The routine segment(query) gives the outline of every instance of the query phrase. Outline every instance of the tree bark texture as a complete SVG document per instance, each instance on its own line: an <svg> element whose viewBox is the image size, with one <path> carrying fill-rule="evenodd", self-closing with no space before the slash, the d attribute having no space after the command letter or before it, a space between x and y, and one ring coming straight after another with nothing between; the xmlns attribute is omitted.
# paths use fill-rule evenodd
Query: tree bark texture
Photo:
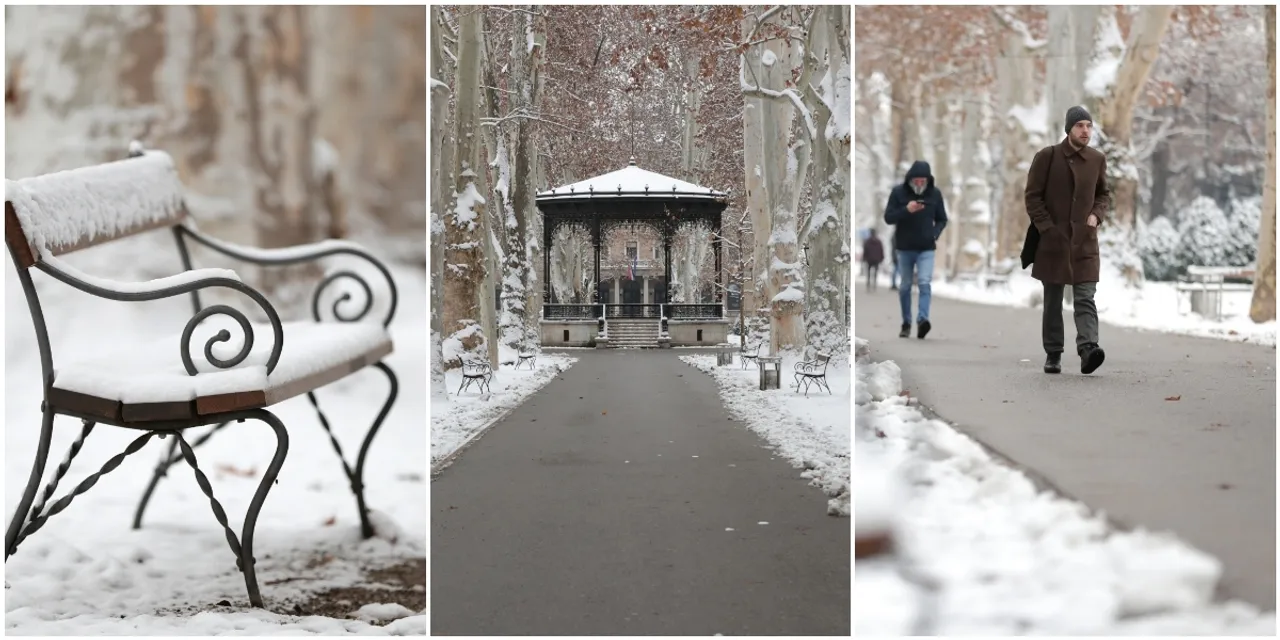
<svg viewBox="0 0 1280 640"><path fill-rule="evenodd" d="M1276 320L1276 124L1275 120L1276 102L1276 55L1275 38L1276 10L1274 5L1268 5L1265 10L1269 88L1268 97L1266 134L1267 154L1267 172L1265 180L1254 289L1249 318L1258 323Z"/></svg>

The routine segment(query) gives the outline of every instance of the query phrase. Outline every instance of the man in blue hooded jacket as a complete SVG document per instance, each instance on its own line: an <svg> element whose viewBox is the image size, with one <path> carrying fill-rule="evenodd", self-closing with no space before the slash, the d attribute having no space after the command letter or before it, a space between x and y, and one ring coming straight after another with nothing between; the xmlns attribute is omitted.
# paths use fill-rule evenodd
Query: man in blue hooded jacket
<svg viewBox="0 0 1280 640"><path fill-rule="evenodd" d="M898 268L902 277L899 293L902 315L900 337L909 337L911 326L911 294L913 281L918 277L919 293L919 313L917 318L918 338L923 339L931 329L929 318L932 276L936 243L947 222L946 212L942 192L935 186L929 163L916 160L907 173L904 182L892 189L884 214L885 223L896 226L895 236L898 253Z"/></svg>

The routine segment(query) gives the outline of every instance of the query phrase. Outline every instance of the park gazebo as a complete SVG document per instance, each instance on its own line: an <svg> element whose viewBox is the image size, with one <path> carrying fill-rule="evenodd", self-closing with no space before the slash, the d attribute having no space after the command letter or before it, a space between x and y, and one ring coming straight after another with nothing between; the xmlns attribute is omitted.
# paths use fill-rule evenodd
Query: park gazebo
<svg viewBox="0 0 1280 640"><path fill-rule="evenodd" d="M639 168L633 157L626 168L536 194L536 205L543 216L543 282L542 343L546 346L609 346L610 325L614 325L615 346L619 332L637 332L647 337L651 327L653 339L634 346L657 346L714 344L727 338L727 326L724 320L721 257L721 215L728 204L728 194ZM648 224L656 230L662 246L663 280L661 300L637 303L607 302L601 294L601 248L610 226ZM671 247L683 224L706 222L711 228L715 278L714 303L675 303L671 301L672 262ZM593 251L593 284L590 303L568 303L555 299L551 281L551 261L557 229L574 224L589 232Z"/></svg>

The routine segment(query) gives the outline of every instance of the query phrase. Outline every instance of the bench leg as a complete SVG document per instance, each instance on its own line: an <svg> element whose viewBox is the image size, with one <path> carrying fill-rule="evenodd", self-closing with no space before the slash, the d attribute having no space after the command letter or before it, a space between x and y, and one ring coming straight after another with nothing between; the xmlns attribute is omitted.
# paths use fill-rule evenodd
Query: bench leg
<svg viewBox="0 0 1280 640"><path fill-rule="evenodd" d="M276 451L263 477L246 513L241 535L238 541L229 525L225 511L215 497L207 477L199 468L191 446L182 438L181 433L173 433L181 449L182 456L192 468L201 491L209 498L215 517L225 530L227 540L233 552L237 557L237 567L244 575L251 606L261 608L265 607L256 581L255 561L253 554L253 539L257 519L267 496L285 460L288 449L288 434L282 422L272 413L264 409L256 409L245 413L237 420L254 419L266 423L275 431L277 439Z"/></svg>
<svg viewBox="0 0 1280 640"><path fill-rule="evenodd" d="M314 392L308 392L308 398L317 412L320 423L328 435L331 443L338 456L356 499L363 538L368 539L374 535L374 530L369 520L364 494L363 476L364 464L373 439L385 419L398 395L398 380L393 371L383 362L379 362L374 365L388 377L390 384L390 392L373 424L367 432L358 455L355 468L349 466L340 444L333 433L327 419L320 408Z"/></svg>
<svg viewBox="0 0 1280 640"><path fill-rule="evenodd" d="M46 407L43 413L42 427L36 455L28 482L21 499L18 508L10 521L6 533L5 546L6 552L6 560L14 552L19 534L27 522L31 506L44 472L50 448L54 413Z"/></svg>
<svg viewBox="0 0 1280 640"><path fill-rule="evenodd" d="M182 457L176 454L178 447L178 440L171 441L166 453L157 466L149 483L136 509L132 525L133 530L140 529L142 519L151 497L160 479L166 476L169 467L181 461ZM191 445L193 449L198 447L208 441L213 434L227 426L229 422L223 422L215 426L195 440Z"/></svg>
<svg viewBox="0 0 1280 640"><path fill-rule="evenodd" d="M361 519L362 535L365 539L372 537L375 532L369 520L364 494L363 474L366 458L373 439L380 428L398 396L398 379L391 368L383 362L379 362L374 365L387 376L390 385L388 397L374 422L365 437L358 456L352 483L356 494L357 503Z"/></svg>

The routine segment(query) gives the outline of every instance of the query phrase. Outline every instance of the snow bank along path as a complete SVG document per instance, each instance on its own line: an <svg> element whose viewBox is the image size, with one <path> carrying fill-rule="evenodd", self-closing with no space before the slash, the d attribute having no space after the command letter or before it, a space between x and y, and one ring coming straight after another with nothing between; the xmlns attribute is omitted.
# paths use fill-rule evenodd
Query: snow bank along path
<svg viewBox="0 0 1280 640"><path fill-rule="evenodd" d="M446 371L446 389L449 393L447 399L433 398L431 405L431 427L432 469L434 474L446 468L460 452L484 434L486 430L504 417L513 409L575 363L578 359L561 354L543 352L537 356L533 370L524 365L519 370L504 366L495 371L489 387L491 393L481 395L474 384L460 395L456 393L463 381L461 369Z"/></svg>
<svg viewBox="0 0 1280 640"><path fill-rule="evenodd" d="M858 296L856 311L859 334L886 336L870 345L875 359L896 361L903 366L911 394L991 448L1047 480L1058 489L1126 525L1171 531L1224 562L1223 593L1271 608L1275 600L1276 377L1274 348L1104 326L1100 330L1108 361L1094 375L1080 375L1078 357L1067 353L1062 375L1044 375L1039 311L938 300L932 311L934 330L926 340L896 338L900 312L896 296L876 294Z"/></svg>
<svg viewBox="0 0 1280 640"><path fill-rule="evenodd" d="M849 412L850 371L846 363L832 363L828 368L828 380L832 393L812 387L807 397L786 386L793 379L788 375L797 360L793 357L784 358L783 389L761 393L758 385L759 375L757 367L742 368L736 355L733 365L717 366L715 355L680 356L681 360L711 376L719 386L721 399L732 416L743 423L776 448L777 452L796 467L806 469L801 475L828 495L828 515L849 516L850 445L851 419Z"/></svg>
<svg viewBox="0 0 1280 640"><path fill-rule="evenodd" d="M1226 634L1275 635L1275 616L1239 602L1213 603L1214 590L1221 573L1221 562L1166 534L1111 530L1104 518L1082 505L1037 488L1025 475L993 458L983 447L940 420L926 419L902 389L902 374L897 364L861 358L856 365L855 409L858 485L855 519L860 535L873 526L888 529L897 535L900 558L859 561L855 577L856 628L859 635L939 634Z"/></svg>

